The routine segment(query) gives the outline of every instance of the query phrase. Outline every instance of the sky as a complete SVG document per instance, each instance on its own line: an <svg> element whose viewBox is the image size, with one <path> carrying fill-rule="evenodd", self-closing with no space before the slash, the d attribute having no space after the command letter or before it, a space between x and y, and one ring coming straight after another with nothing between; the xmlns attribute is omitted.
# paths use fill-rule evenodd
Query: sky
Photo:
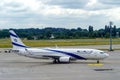
<svg viewBox="0 0 120 80"><path fill-rule="evenodd" d="M0 29L5 29L14 28L18 29L19 28L43 28L47 27L64 28L69 28L67 29L82 27L80 28L86 29L90 25L94 27L94 29L99 29L104 28L105 25L109 25L109 22L112 21L114 26L115 25L116 25L118 29L120 26L120 0L0 0Z"/></svg>

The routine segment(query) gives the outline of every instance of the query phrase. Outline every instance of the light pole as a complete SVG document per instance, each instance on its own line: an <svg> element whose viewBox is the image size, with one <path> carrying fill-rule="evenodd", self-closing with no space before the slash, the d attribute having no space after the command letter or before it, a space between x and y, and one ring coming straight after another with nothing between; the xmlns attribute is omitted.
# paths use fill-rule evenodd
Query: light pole
<svg viewBox="0 0 120 80"><path fill-rule="evenodd" d="M113 22L110 21L109 23L110 27L110 49L108 50L113 51L112 46L112 28Z"/></svg>

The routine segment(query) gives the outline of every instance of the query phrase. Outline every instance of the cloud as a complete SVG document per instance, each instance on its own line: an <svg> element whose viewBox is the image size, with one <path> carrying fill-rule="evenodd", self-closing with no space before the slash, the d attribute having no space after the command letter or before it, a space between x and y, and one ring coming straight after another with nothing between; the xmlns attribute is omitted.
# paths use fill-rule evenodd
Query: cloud
<svg viewBox="0 0 120 80"><path fill-rule="evenodd" d="M86 28L90 25L94 25L96 29L103 27L106 24L111 20L116 23L116 25L120 26L120 24L118 23L120 19L120 8L119 4L120 2L119 0L113 1L115 0L104 1L106 0L2 0L2 1L0 4L0 26L4 26L0 28L10 28L14 27L15 28L27 28L36 27L40 28L53 26L54 27L62 27L69 28L82 27Z"/></svg>
<svg viewBox="0 0 120 80"><path fill-rule="evenodd" d="M49 3L47 4L52 5L57 5L63 8L70 8L74 9L83 8L84 6L89 0L58 0L54 1L52 0L47 2Z"/></svg>
<svg viewBox="0 0 120 80"><path fill-rule="evenodd" d="M120 0L99 0L100 2L106 5L107 4L108 5L112 5L119 6L120 4Z"/></svg>

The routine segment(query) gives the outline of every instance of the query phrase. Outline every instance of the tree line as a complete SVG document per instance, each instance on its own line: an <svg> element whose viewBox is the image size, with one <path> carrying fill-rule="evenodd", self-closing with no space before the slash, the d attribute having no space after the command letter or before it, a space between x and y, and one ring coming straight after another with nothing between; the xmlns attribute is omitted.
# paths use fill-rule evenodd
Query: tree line
<svg viewBox="0 0 120 80"><path fill-rule="evenodd" d="M105 24L105 28L104 29L94 30L93 26L89 26L88 29L83 29L80 27L79 27L76 29L72 29L58 28L54 28L50 27L42 29L36 28L20 29L11 29L14 30L21 38L25 38L29 40L37 39L35 40L44 39L54 39L52 38L57 39L73 39L88 38L109 38L110 32L110 27L106 25ZM112 28L112 36L115 38L120 36L120 28L116 28L115 24ZM2 29L4 30L0 30L0 38L9 38L9 29Z"/></svg>

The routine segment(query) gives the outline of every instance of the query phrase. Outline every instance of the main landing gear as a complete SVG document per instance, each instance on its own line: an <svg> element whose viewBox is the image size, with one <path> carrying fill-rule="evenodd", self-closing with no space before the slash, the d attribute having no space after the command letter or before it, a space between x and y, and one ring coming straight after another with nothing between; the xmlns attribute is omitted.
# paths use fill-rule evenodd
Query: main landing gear
<svg viewBox="0 0 120 80"><path fill-rule="evenodd" d="M60 63L59 59L55 59L54 58L53 63Z"/></svg>

